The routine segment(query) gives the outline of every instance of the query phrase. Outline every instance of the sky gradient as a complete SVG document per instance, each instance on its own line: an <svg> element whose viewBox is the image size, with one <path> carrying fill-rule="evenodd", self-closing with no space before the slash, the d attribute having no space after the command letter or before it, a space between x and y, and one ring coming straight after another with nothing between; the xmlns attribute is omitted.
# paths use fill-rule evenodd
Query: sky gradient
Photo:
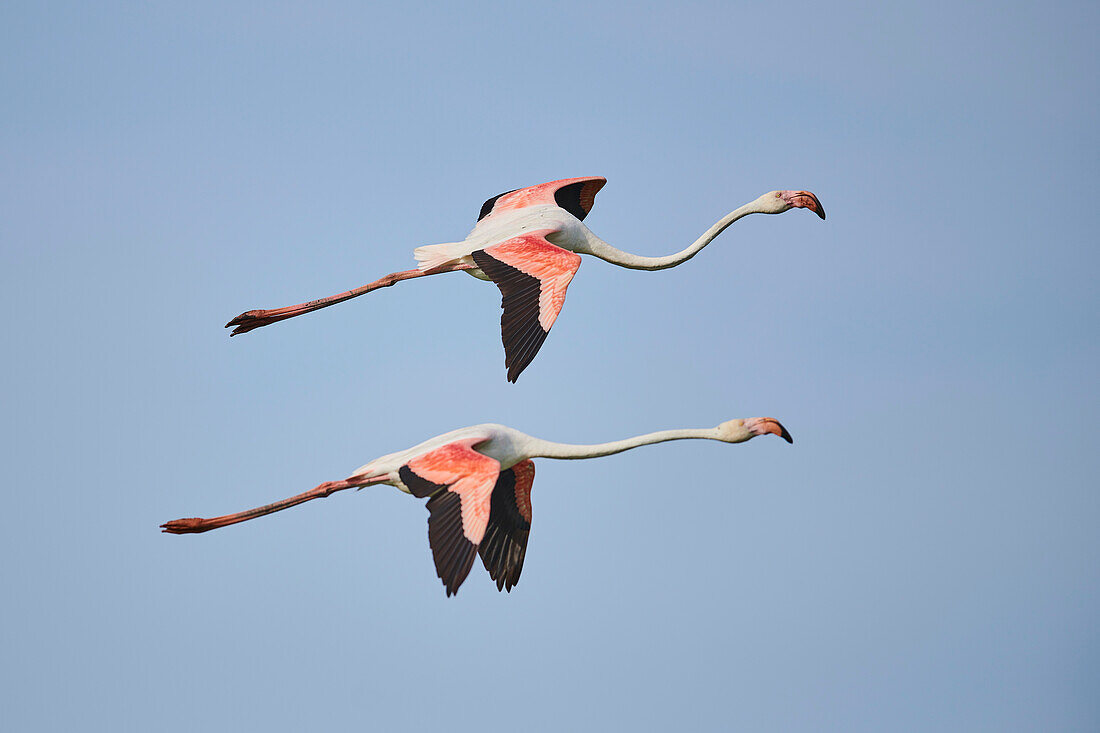
<svg viewBox="0 0 1100 733"><path fill-rule="evenodd" d="M11 730L605 730L1068 731L1100 728L1100 514L1096 414L1100 406L1095 182L1100 171L1096 3L770 3L347 4L343 3L18 3L0 8L0 266L8 350L2 364L8 521L0 539L0 702ZM286 497L451 428L496 421L553 441L593 442L756 415L779 417L795 437L736 446L689 440L584 462L538 461L530 545L519 588L500 595L479 565L452 600L433 574L423 503L385 487L338 495L237 527L182 538L158 533L166 519L227 513ZM410 266L414 246L463 238L486 197L521 186L583 174L609 178L586 224L616 247L653 256L680 250L727 212L771 189L814 190L830 215L824 223L805 211L740 220L691 262L665 272L633 272L586 257L550 338L516 385L505 383L496 288L458 273L414 281L230 340L221 325L241 311L319 298Z"/></svg>

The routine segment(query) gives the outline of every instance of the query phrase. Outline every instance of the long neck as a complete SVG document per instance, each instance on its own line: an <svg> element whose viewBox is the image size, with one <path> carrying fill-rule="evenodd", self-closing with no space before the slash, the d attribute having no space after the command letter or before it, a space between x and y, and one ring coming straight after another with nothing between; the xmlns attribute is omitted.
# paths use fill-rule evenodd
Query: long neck
<svg viewBox="0 0 1100 733"><path fill-rule="evenodd" d="M531 457L540 457L560 459L583 459L611 455L646 445L676 440L693 439L703 439L720 440L718 428L708 428L704 429L678 429L658 431L622 440L590 445L580 445L557 443L535 438Z"/></svg>
<svg viewBox="0 0 1100 733"><path fill-rule="evenodd" d="M712 226L698 239L688 247L677 253L661 257L649 257L637 255L620 250L590 234L588 238L588 253L605 260L630 269L657 270L673 267L688 260L700 251L736 220L753 213L762 213L756 207L756 202L751 202L731 212Z"/></svg>

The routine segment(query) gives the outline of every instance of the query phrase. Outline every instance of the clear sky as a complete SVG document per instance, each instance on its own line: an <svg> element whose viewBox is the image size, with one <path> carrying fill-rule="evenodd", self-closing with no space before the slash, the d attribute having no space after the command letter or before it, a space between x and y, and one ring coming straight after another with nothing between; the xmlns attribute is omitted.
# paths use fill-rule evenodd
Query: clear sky
<svg viewBox="0 0 1100 733"><path fill-rule="evenodd" d="M1096 3L541 3L14 3L0 8L0 266L5 330L3 451L7 482L0 571L0 704L8 730L624 730L1047 731L1100 729L1100 494L1098 474L1098 80ZM446 430L491 420L552 440L591 442L754 415L778 416L796 437L734 446L690 440L594 461L538 463L531 542L519 588L501 595L479 566L449 600L432 568L423 504L388 487L336 495L262 520L194 537L160 535L161 521L241 510L293 494ZM725 213L771 189L811 189L823 200L827 222L801 211L740 221L691 262L663 273L634 272L586 259L542 353L514 386L505 383L496 288L460 274L420 280L231 340L220 326L240 311L318 298L411 265L413 246L463 238L484 199L511 188L582 174L609 178L587 223L617 247L652 256L679 250Z"/></svg>

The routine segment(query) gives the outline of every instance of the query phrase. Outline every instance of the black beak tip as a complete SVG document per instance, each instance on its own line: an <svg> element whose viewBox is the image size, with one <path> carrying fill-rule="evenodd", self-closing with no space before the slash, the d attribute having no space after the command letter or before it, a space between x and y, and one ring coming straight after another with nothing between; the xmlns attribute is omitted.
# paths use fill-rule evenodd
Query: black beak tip
<svg viewBox="0 0 1100 733"><path fill-rule="evenodd" d="M783 439L790 444L793 444L793 438L787 430L787 429L780 424L781 434L782 439Z"/></svg>

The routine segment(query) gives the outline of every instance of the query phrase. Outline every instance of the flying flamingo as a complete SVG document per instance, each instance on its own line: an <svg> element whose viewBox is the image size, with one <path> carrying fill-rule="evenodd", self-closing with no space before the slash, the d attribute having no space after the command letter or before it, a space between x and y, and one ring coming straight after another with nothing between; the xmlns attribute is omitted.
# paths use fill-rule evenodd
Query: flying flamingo
<svg viewBox="0 0 1100 733"><path fill-rule="evenodd" d="M533 458L578 459L610 455L645 445L681 439L708 439L737 444L769 432L793 443L789 432L773 417L728 420L715 428L666 430L596 445L571 445L542 440L502 425L486 424L459 429L431 439L409 449L376 458L342 481L329 481L297 496L250 510L209 519L197 518L178 519L161 525L164 532L178 534L199 533L266 515L346 489L386 483L418 498L428 498L428 534L437 574L444 584L447 596L454 595L469 573L477 553L499 589L511 590L518 582L523 565L532 516L530 495L534 477Z"/></svg>
<svg viewBox="0 0 1100 733"><path fill-rule="evenodd" d="M398 282L422 276L462 270L478 278L493 281L502 292L502 336L508 380L513 383L538 352L564 303L567 287L581 264L580 254L588 254L629 269L658 270L673 267L690 259L735 221L752 213L780 214L793 208L808 208L824 220L826 213L815 195L807 191L772 191L724 216L684 251L662 257L647 257L624 252L599 239L582 223L607 179L600 177L582 177L553 181L500 194L484 202L476 226L463 241L417 247L414 251L419 269L395 272L355 289L325 298L279 309L246 311L226 324L234 336L282 320L323 308Z"/></svg>

